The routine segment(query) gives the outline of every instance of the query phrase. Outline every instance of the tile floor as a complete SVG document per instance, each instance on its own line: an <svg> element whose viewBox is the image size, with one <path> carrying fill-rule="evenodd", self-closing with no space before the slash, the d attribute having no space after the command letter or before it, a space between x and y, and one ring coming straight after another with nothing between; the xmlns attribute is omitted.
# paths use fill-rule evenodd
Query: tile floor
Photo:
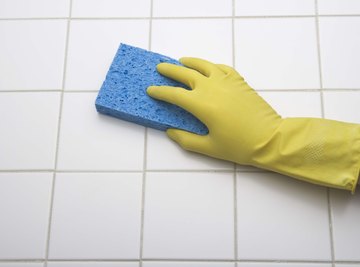
<svg viewBox="0 0 360 267"><path fill-rule="evenodd" d="M213 159L184 151L166 137L164 133L97 114L94 107L95 98L120 41L174 57L187 55L200 57L234 66L282 116L314 116L360 123L360 0L354 0L72 0L0 0L0 267L153 267L157 266L184 267L360 267L360 196L307 184L276 174Z"/></svg>

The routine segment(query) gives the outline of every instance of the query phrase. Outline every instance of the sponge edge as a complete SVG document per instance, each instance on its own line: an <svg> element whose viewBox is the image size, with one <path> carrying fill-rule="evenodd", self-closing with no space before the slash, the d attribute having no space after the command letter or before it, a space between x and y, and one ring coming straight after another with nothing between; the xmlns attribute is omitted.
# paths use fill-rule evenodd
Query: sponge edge
<svg viewBox="0 0 360 267"><path fill-rule="evenodd" d="M147 95L146 90L150 85L164 85L180 87L187 89L184 85L160 75L155 68L159 63L166 62L174 64L181 65L181 63L171 58L139 48L124 44L121 44L112 63L96 99L95 105L98 112L145 126L161 130L165 130L169 128L176 128L203 135L208 134L208 129L204 124L191 114L180 107L161 101L153 99Z"/></svg>

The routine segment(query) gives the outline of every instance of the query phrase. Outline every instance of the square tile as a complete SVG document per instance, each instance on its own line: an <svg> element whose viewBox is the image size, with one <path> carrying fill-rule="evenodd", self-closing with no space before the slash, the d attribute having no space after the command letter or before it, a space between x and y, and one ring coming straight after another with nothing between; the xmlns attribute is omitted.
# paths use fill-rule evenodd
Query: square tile
<svg viewBox="0 0 360 267"><path fill-rule="evenodd" d="M149 172L146 177L146 191L145 202L143 258L158 259L234 259L234 181L232 173L163 173Z"/></svg>
<svg viewBox="0 0 360 267"><path fill-rule="evenodd" d="M354 195L338 190L332 190L330 196L330 200L332 212L333 233L334 243L334 248L335 260L341 260L360 261L360 255L358 249L357 249L360 245L360 229L358 223L360 219L360 196L359 191Z"/></svg>
<svg viewBox="0 0 360 267"><path fill-rule="evenodd" d="M8 262L4 263L0 263L0 267L42 267L45 265L42 263L21 263L13 262L9 263L11 262Z"/></svg>
<svg viewBox="0 0 360 267"><path fill-rule="evenodd" d="M0 135L0 169L50 169L54 168L55 160L55 154L58 122L60 99L60 93L30 93L26 92L10 93L1 92L0 95L0 120L2 124Z"/></svg>
<svg viewBox="0 0 360 267"><path fill-rule="evenodd" d="M360 114L360 105L359 107L360 99L360 91L352 92L324 92L324 105L325 117L331 119L345 121L355 123L360 123L360 117L357 115Z"/></svg>
<svg viewBox="0 0 360 267"><path fill-rule="evenodd" d="M129 1L107 0L73 0L72 17L150 17L150 0L135 0Z"/></svg>
<svg viewBox="0 0 360 267"><path fill-rule="evenodd" d="M154 19L152 23L152 43L151 45L152 51L156 52L175 58L180 58L186 56L203 58L218 63L232 65L232 24L231 19L164 19L158 20Z"/></svg>
<svg viewBox="0 0 360 267"><path fill-rule="evenodd" d="M235 46L236 68L255 89L316 89L320 87L319 78L319 71L315 24L315 19L311 18L277 18L257 19L237 19L235 22Z"/></svg>
<svg viewBox="0 0 360 267"><path fill-rule="evenodd" d="M144 140L144 127L107 116L98 114L95 108L95 103L96 93L64 93L58 157L58 169L65 170L142 170L143 166Z"/></svg>
<svg viewBox="0 0 360 267"><path fill-rule="evenodd" d="M40 18L47 17L45 18L54 17L67 17L69 14L69 0L34 0L30 1L24 0L1 0L0 18Z"/></svg>
<svg viewBox="0 0 360 267"><path fill-rule="evenodd" d="M198 1L186 0L169 1L167 0L153 0L153 17L191 17L210 16L208 17L217 16L232 16L232 0L214 0L210 1L204 0L196 0Z"/></svg>
<svg viewBox="0 0 360 267"><path fill-rule="evenodd" d="M358 30L360 26L360 17L343 17L339 18L333 17L321 17L319 20L320 45L323 86L325 88L360 88L360 77L357 72L360 68L360 50L358 49L360 45L360 36Z"/></svg>
<svg viewBox="0 0 360 267"><path fill-rule="evenodd" d="M50 267L138 267L139 265L139 263L135 262L48 262L47 266Z"/></svg>
<svg viewBox="0 0 360 267"><path fill-rule="evenodd" d="M67 24L65 20L4 20L0 22L0 35L2 39L0 43L0 71L1 75L0 84L0 90L46 90L61 89L63 77L63 67L65 51L66 27Z"/></svg>
<svg viewBox="0 0 360 267"><path fill-rule="evenodd" d="M56 177L56 184L54 196L54 203L52 219L49 258L54 259L139 259L140 240L142 177L142 173L59 173Z"/></svg>
<svg viewBox="0 0 360 267"><path fill-rule="evenodd" d="M236 16L263 16L296 15L315 15L315 5L314 0L260 0L235 0L235 12Z"/></svg>
<svg viewBox="0 0 360 267"><path fill-rule="evenodd" d="M145 267L192 267L235 267L235 265L234 263L226 262L143 262L142 266Z"/></svg>
<svg viewBox="0 0 360 267"><path fill-rule="evenodd" d="M339 263L334 265L337 267L359 267L360 265L360 264L347 264Z"/></svg>
<svg viewBox="0 0 360 267"><path fill-rule="evenodd" d="M52 179L53 173L0 173L0 212L1 216L0 225L0 259L41 259L45 257L47 235L49 218Z"/></svg>
<svg viewBox="0 0 360 267"><path fill-rule="evenodd" d="M317 0L318 4L318 13L321 14L337 14L341 15L350 14L360 14L360 2L357 0Z"/></svg>
<svg viewBox="0 0 360 267"><path fill-rule="evenodd" d="M330 237L326 189L274 173L238 173L237 192L238 255L239 259L258 260L331 260L330 245Z"/></svg>
<svg viewBox="0 0 360 267"><path fill-rule="evenodd" d="M237 267L331 267L332 265L331 263L327 264L315 263L238 263Z"/></svg>
<svg viewBox="0 0 360 267"><path fill-rule="evenodd" d="M147 145L147 169L150 170L225 170L233 170L233 163L220 160L196 153L184 150L167 136L165 132L149 129L148 128Z"/></svg>
<svg viewBox="0 0 360 267"><path fill-rule="evenodd" d="M118 48L121 42L147 49L149 36L149 22L146 20L73 20L71 24L68 53L65 87L66 90L99 90Z"/></svg>

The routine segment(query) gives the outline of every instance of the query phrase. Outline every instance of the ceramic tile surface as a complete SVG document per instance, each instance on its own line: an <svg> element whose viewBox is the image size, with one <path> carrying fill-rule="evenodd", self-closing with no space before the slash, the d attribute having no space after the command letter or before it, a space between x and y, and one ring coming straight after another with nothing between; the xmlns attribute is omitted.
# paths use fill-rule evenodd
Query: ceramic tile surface
<svg viewBox="0 0 360 267"><path fill-rule="evenodd" d="M325 17L319 19L321 53L323 84L324 88L347 89L345 88L352 89L360 88L360 78L357 71L360 67L360 52L358 48L360 45L360 35L357 33L360 26L360 17L354 16L356 17L342 17L341 19L337 19L334 17Z"/></svg>
<svg viewBox="0 0 360 267"><path fill-rule="evenodd" d="M237 177L238 239L238 255L240 259L249 259L260 258L264 260L280 260L289 259L296 260L300 259L317 260L328 260L331 258L329 229L328 222L327 200L326 189L311 185L273 173L238 173Z"/></svg>
<svg viewBox="0 0 360 267"><path fill-rule="evenodd" d="M0 20L0 36L2 36L0 44L0 71L1 75L0 86L0 90L48 90L61 89L62 85L64 57L65 53L66 20L4 20Z"/></svg>
<svg viewBox="0 0 360 267"><path fill-rule="evenodd" d="M141 174L129 173L63 173L56 176L56 184L53 219L51 228L52 232L50 246L50 258L59 259L74 258L72 259L122 258L133 259L139 256L141 200Z"/></svg>
<svg viewBox="0 0 360 267"><path fill-rule="evenodd" d="M176 143L167 137L164 132L152 129L148 129L147 150L147 169L152 170L225 170L231 170L234 168L233 163L211 158L200 154L184 150Z"/></svg>
<svg viewBox="0 0 360 267"><path fill-rule="evenodd" d="M61 138L59 150L58 165L59 169L74 170L141 170L143 165L143 155L144 128L133 124L98 114L95 109L95 93L68 93L64 95L62 114L62 126L60 134Z"/></svg>
<svg viewBox="0 0 360 267"><path fill-rule="evenodd" d="M232 12L232 0L218 0L214 1L200 0L195 1L189 0L176 1L158 0L153 0L153 17L178 17L185 16L189 17L196 16L194 17L205 16L231 16Z"/></svg>
<svg viewBox="0 0 360 267"><path fill-rule="evenodd" d="M272 15L276 16L281 15L314 15L315 11L314 0L253 0L235 0L235 4L236 8L235 11L237 16L255 16Z"/></svg>
<svg viewBox="0 0 360 267"><path fill-rule="evenodd" d="M348 14L349 15L356 14L360 14L360 9L359 2L356 0L317 0L318 4L318 10L319 14L323 14L344 15Z"/></svg>
<svg viewBox="0 0 360 267"><path fill-rule="evenodd" d="M34 0L30 1L24 0L1 0L0 3L1 7L0 12L0 18L30 18L35 17L39 18L60 17L67 17L69 14L69 8L70 0Z"/></svg>
<svg viewBox="0 0 360 267"><path fill-rule="evenodd" d="M0 120L2 125L0 133L0 168L12 170L27 169L49 169L53 168L55 163L56 141L57 134L60 99L60 94L56 92L52 93L26 92L2 93L0 99Z"/></svg>
<svg viewBox="0 0 360 267"><path fill-rule="evenodd" d="M234 234L233 177L232 173L150 173L147 175L145 205L144 232L144 258L172 258L176 259L185 258L201 259L205 258L220 259L234 259ZM163 190L164 186L168 190Z"/></svg>
<svg viewBox="0 0 360 267"><path fill-rule="evenodd" d="M73 17L100 17L104 18L109 17L145 17L150 15L150 0L135 0L124 2L125 1L109 0L73 0L72 13Z"/></svg>
<svg viewBox="0 0 360 267"><path fill-rule="evenodd" d="M334 244L335 258L338 260L343 260L360 261L360 257L358 252L356 248L359 246L360 241L360 231L356 224L352 223L360 220L360 198L358 194L353 196L345 194L342 192L331 191L331 199L333 222Z"/></svg>
<svg viewBox="0 0 360 267"><path fill-rule="evenodd" d="M46 249L47 229L49 219L52 173L0 173L0 211L1 215L0 226L0 259L39 259L44 257Z"/></svg>
<svg viewBox="0 0 360 267"><path fill-rule="evenodd" d="M176 59L186 56L203 58L212 62L233 66L269 105L283 117L313 117L360 123L360 0L78 0L0 0L0 267L235 267L360 267L359 188L355 194L313 185L257 168L220 160L184 150L163 132L96 113L95 99L120 44L124 43L163 54Z"/></svg>
<svg viewBox="0 0 360 267"><path fill-rule="evenodd" d="M191 57L201 57L219 63L232 65L232 34L231 27L232 23L231 19L209 19L206 18L202 19L161 19L152 21L152 38L151 47L153 51L168 55L176 59L186 56Z"/></svg>
<svg viewBox="0 0 360 267"><path fill-rule="evenodd" d="M273 18L269 19L257 18L247 20L241 19L235 20L235 45L236 67L256 89L310 89L319 88L319 68L317 54L315 20L312 18Z"/></svg>
<svg viewBox="0 0 360 267"><path fill-rule="evenodd" d="M98 90L101 86L110 65L120 44L125 43L144 48L148 48L148 22L141 20L75 20L71 22L71 29L69 35L70 40L68 50L68 56L66 72L65 90Z"/></svg>

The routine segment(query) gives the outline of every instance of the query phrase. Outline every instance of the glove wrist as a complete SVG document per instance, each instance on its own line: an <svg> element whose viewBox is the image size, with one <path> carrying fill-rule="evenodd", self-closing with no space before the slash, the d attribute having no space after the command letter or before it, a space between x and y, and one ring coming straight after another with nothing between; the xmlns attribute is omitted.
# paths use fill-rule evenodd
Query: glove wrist
<svg viewBox="0 0 360 267"><path fill-rule="evenodd" d="M354 192L359 178L360 162L360 125L324 119L308 118L289 118L283 119L268 141L258 146L252 158L252 165L265 169L277 172L302 180L317 184L349 190Z"/></svg>

